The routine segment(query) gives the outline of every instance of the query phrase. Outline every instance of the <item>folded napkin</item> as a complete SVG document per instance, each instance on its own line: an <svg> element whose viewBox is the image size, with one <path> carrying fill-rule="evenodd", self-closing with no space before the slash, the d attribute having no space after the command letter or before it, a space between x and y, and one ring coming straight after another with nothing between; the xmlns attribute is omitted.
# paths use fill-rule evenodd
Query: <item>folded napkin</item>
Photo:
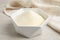
<svg viewBox="0 0 60 40"><path fill-rule="evenodd" d="M51 20L48 22L49 27L50 26L58 32L60 32L60 16L52 16Z"/></svg>

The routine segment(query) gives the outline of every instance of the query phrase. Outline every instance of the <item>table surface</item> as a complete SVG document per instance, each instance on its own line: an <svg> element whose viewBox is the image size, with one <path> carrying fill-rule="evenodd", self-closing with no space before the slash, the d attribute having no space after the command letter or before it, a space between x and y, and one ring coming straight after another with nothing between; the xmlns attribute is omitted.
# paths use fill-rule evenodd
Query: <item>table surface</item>
<svg viewBox="0 0 60 40"><path fill-rule="evenodd" d="M10 18L7 16L3 14L3 9L9 0L0 0L0 40L60 40L60 34L59 33L55 31L51 28L49 26L45 26L42 31L42 34L36 37L32 38L26 38L21 35L17 34L15 31Z"/></svg>

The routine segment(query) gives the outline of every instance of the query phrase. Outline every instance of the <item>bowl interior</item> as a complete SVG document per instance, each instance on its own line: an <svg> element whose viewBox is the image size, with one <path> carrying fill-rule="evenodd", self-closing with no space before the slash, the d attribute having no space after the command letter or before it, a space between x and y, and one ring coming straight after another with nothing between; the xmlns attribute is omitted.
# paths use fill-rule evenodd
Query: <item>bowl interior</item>
<svg viewBox="0 0 60 40"><path fill-rule="evenodd" d="M11 17L14 22L16 24L15 18L18 15L22 14L23 12L27 12L31 10L30 8L28 8L26 9L25 7L24 9L20 9L15 12L11 15ZM42 11L37 9L37 8L36 9L34 8L34 9L32 9L32 12L34 10L34 12L38 13L40 15L44 18L44 21L42 24L48 19L48 15ZM35 10L34 9L35 9ZM35 26L34 26L35 27ZM37 26L36 26L37 27ZM39 26L38 27L39 27Z"/></svg>

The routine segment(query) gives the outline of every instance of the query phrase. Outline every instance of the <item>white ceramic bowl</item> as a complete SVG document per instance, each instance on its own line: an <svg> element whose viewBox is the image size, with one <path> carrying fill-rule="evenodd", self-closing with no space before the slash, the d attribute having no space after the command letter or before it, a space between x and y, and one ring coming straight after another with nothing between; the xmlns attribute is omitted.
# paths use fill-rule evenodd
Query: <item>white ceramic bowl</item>
<svg viewBox="0 0 60 40"><path fill-rule="evenodd" d="M41 10L37 8L22 8L18 10L10 15L12 20L12 22L15 28L16 32L21 34L27 37L33 37L38 35L41 34L41 31L43 27L47 24L49 19L50 19L50 16L49 16L44 12ZM40 15L44 17L45 21L39 26L18 26L15 21L14 17L24 12L30 11L31 10L38 13Z"/></svg>

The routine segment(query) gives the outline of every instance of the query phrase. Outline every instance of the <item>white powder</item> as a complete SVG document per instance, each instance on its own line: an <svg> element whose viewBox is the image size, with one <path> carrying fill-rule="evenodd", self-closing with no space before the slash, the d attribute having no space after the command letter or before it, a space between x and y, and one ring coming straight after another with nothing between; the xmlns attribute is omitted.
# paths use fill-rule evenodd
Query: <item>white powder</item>
<svg viewBox="0 0 60 40"><path fill-rule="evenodd" d="M30 12L23 13L19 15L18 14L15 18L16 23L20 26L20 25L27 26L37 26L41 25L44 21L44 18L38 14L32 11L28 11Z"/></svg>

